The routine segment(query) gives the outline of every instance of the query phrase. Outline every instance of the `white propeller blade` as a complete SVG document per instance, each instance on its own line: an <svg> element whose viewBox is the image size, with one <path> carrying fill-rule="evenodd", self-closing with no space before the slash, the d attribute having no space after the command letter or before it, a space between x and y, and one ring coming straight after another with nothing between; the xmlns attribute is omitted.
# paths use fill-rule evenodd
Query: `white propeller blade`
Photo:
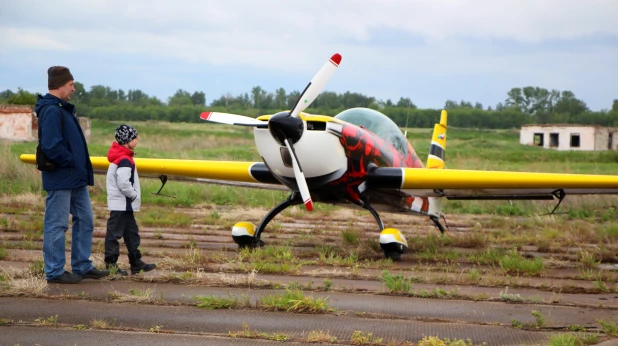
<svg viewBox="0 0 618 346"><path fill-rule="evenodd" d="M310 82L301 96L290 115L296 117L297 117L299 113L306 109L316 98L323 89L338 67L341 61L341 54L335 53L318 72Z"/></svg>
<svg viewBox="0 0 618 346"><path fill-rule="evenodd" d="M304 204L307 210L310 211L312 210L312 201L306 180L304 174L301 169L298 161L294 151L288 140L289 139L285 139L285 143L290 153L292 161L294 173L299 190Z"/></svg>
<svg viewBox="0 0 618 346"><path fill-rule="evenodd" d="M214 112L204 112L199 116L203 120L219 123L231 125L242 125L249 126L262 125L267 126L267 122L261 121L245 116L234 114Z"/></svg>

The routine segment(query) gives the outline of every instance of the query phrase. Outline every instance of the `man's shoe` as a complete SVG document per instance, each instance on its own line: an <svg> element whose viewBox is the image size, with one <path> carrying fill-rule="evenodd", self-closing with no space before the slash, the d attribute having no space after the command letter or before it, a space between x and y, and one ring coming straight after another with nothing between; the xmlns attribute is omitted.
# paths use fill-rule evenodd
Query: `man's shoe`
<svg viewBox="0 0 618 346"><path fill-rule="evenodd" d="M140 259L138 259L138 260L132 263L130 267L131 271L131 274L138 274L143 271L143 272L147 272L152 270L156 268L156 264L149 264L145 263Z"/></svg>
<svg viewBox="0 0 618 346"><path fill-rule="evenodd" d="M71 284L75 284L80 282L82 280L82 276L65 271L64 273L57 277L52 279L47 280L47 283Z"/></svg>
<svg viewBox="0 0 618 346"><path fill-rule="evenodd" d="M82 277L85 279L100 279L104 277L109 275L109 271L107 270L99 270L95 268L93 268L88 272L83 274Z"/></svg>
<svg viewBox="0 0 618 346"><path fill-rule="evenodd" d="M118 266L116 263L107 263L106 265L106 269L108 269L111 275L117 274L123 276L127 276L128 274L128 272L127 271L120 268Z"/></svg>

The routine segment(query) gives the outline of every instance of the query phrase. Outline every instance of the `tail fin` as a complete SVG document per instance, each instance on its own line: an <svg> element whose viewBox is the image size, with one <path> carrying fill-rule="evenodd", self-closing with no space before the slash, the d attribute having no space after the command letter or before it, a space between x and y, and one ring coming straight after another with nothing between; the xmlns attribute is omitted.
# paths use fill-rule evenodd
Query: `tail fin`
<svg viewBox="0 0 618 346"><path fill-rule="evenodd" d="M428 154L427 168L443 169L445 166L446 135L447 117L447 110L442 110L441 114L440 123L435 124L432 139L429 155Z"/></svg>
<svg viewBox="0 0 618 346"><path fill-rule="evenodd" d="M445 169L446 136L447 116L447 111L442 109L440 123L435 124L429 153L427 163L427 168L438 169ZM442 197L429 197L428 215L437 217L441 217Z"/></svg>

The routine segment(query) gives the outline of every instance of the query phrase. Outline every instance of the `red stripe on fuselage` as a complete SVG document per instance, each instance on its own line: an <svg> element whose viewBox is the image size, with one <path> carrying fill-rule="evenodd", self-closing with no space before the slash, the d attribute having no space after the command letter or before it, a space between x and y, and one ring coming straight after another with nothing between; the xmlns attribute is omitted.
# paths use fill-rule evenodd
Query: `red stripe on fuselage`
<svg viewBox="0 0 618 346"><path fill-rule="evenodd" d="M407 156L397 150L388 142L367 129L362 128L349 124L347 124L342 127L341 133L340 142L344 148L348 161L348 165L346 173L340 178L329 183L330 186L340 189L346 196L351 201L358 204L362 204L358 188L359 185L366 180L368 165L373 164L379 167L404 167L423 168L422 163L408 142Z"/></svg>

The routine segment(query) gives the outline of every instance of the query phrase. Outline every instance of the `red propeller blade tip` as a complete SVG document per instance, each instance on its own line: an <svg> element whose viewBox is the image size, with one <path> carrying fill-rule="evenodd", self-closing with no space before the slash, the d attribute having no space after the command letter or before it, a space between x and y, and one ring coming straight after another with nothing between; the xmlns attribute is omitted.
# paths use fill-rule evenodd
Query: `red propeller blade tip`
<svg viewBox="0 0 618 346"><path fill-rule="evenodd" d="M210 116L213 113L211 112L202 112L200 116L200 118L204 120L208 120Z"/></svg>
<svg viewBox="0 0 618 346"><path fill-rule="evenodd" d="M333 55L330 60L335 66L338 66L340 63L342 58L340 54L338 53L337 53Z"/></svg>
<svg viewBox="0 0 618 346"><path fill-rule="evenodd" d="M312 210L312 202L310 199L306 201L305 204L307 210L310 211Z"/></svg>

